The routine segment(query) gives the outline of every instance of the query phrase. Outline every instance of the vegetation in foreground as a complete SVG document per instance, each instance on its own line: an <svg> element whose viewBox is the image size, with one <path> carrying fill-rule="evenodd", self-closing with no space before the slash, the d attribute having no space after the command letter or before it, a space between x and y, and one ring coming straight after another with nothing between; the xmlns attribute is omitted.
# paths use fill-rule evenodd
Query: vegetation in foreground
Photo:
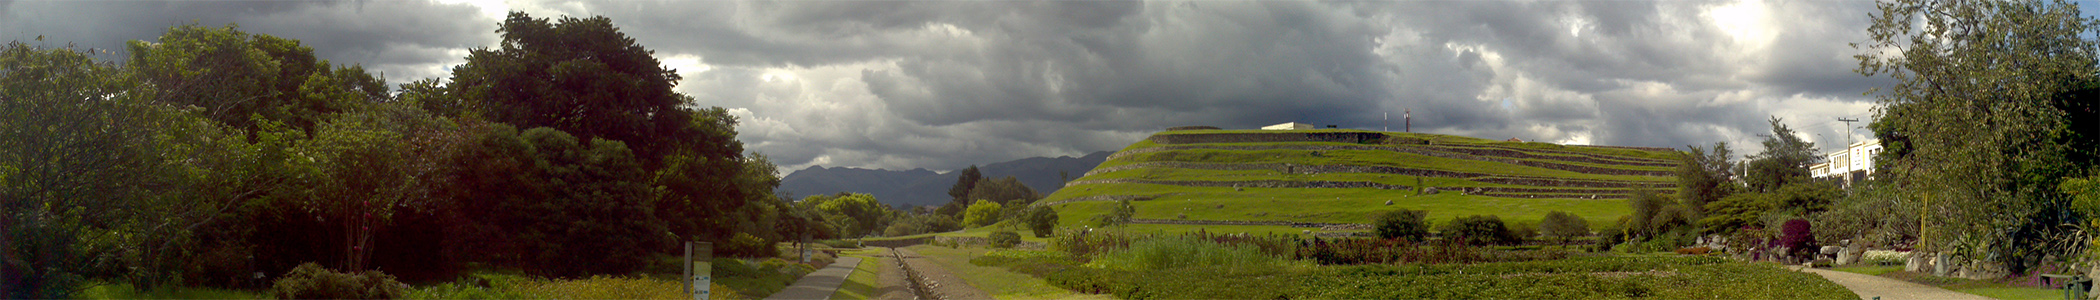
<svg viewBox="0 0 2100 300"><path fill-rule="evenodd" d="M1126 299L1445 299L1485 297L1527 299L1699 298L1714 295L1762 299L1852 299L1854 294L1815 275L1786 270L1776 265L1735 262L1724 258L1701 256L1673 257L1636 257L1548 254L1552 250L1500 250L1451 244L1418 248L1435 248L1384 263L1311 259L1306 253L1362 251L1368 248L1292 242L1290 238L1191 235L1124 237L1110 231L1098 231L1083 236L1059 237L1049 250L992 250L970 261L975 265L1004 267L1011 271L1043 278L1048 284L1078 292L1110 295ZM1417 261L1454 261L1460 263L1421 263ZM1365 239L1331 244L1373 242ZM1376 256L1380 254L1357 253L1350 256Z"/></svg>

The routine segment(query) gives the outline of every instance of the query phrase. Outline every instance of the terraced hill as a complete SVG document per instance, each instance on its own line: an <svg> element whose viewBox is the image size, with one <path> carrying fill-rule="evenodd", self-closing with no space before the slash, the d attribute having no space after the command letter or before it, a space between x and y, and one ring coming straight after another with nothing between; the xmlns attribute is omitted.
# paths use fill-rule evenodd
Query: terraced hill
<svg viewBox="0 0 2100 300"><path fill-rule="evenodd" d="M1544 143L1508 142L1444 135L1345 130L1264 131L1258 130L1179 130L1158 133L1109 156L1107 161L1038 203L1058 208L1063 225L1078 227L1116 200L1132 199L1142 224L1312 226L1367 222L1371 212L1403 208L1430 210L1433 223L1465 215L1497 215L1511 222L1535 222L1548 212L1558 210L1572 212L1600 226L1629 213L1623 200L1637 187L1667 194L1674 189L1673 171L1681 154L1673 149L1593 146L1567 146ZM1296 231L1288 229L1266 228L1255 231ZM1328 229L1350 230L1348 225Z"/></svg>

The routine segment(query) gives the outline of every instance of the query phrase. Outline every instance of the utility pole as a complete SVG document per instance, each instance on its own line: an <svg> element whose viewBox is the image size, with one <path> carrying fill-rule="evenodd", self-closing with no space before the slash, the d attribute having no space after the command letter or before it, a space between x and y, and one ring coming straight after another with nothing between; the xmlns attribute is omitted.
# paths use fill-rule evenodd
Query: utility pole
<svg viewBox="0 0 2100 300"><path fill-rule="evenodd" d="M1837 118L1836 120L1841 122L1845 122L1847 131L1845 135L1847 138L1847 143L1845 146L1849 155L1849 150L1851 146L1852 142L1852 128L1850 125L1850 123L1859 121L1855 118Z"/></svg>
<svg viewBox="0 0 2100 300"><path fill-rule="evenodd" d="M1411 109L1409 109L1404 112L1404 130L1411 133Z"/></svg>

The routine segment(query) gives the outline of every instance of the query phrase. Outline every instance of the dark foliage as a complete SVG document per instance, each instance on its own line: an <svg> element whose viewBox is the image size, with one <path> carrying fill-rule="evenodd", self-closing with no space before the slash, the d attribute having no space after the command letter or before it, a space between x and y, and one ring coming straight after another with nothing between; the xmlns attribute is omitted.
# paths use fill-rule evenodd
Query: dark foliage
<svg viewBox="0 0 2100 300"><path fill-rule="evenodd" d="M1428 212L1420 210L1397 210L1380 213L1374 216L1373 221L1377 235L1383 239L1399 239L1411 242L1419 242L1427 239L1429 232L1429 226L1424 219Z"/></svg>
<svg viewBox="0 0 2100 300"><path fill-rule="evenodd" d="M1003 230L991 232L988 236L989 241L993 247L1002 248L1010 248L1021 243L1021 237L1017 232Z"/></svg>
<svg viewBox="0 0 2100 300"><path fill-rule="evenodd" d="M293 269L275 282L270 292L279 299L391 299L405 295L404 286L392 276L376 271L367 271L359 273L344 273L332 271L312 263L305 263Z"/></svg>
<svg viewBox="0 0 2100 300"><path fill-rule="evenodd" d="M1469 245L1484 245L1508 243L1516 240L1503 222L1496 216L1486 216L1477 215L1457 218L1438 227L1440 233L1446 240L1459 241Z"/></svg>

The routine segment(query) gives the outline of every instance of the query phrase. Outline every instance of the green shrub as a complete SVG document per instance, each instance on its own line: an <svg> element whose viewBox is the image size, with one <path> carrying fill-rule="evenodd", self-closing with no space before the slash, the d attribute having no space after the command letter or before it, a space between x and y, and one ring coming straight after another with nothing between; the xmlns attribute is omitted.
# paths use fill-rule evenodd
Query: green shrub
<svg viewBox="0 0 2100 300"><path fill-rule="evenodd" d="M994 248L1010 248L1021 243L1021 238L1018 233L1011 231L1005 231L995 231L989 234L988 239Z"/></svg>
<svg viewBox="0 0 2100 300"><path fill-rule="evenodd" d="M739 232L728 240L717 244L714 249L716 255L752 258L777 256L779 254L774 244L749 233Z"/></svg>
<svg viewBox="0 0 2100 300"><path fill-rule="evenodd" d="M1027 225L1034 235L1039 238L1051 236L1059 218L1054 209L1047 206L1037 206L1030 209L1025 217Z"/></svg>
<svg viewBox="0 0 2100 300"><path fill-rule="evenodd" d="M1587 221L1578 216L1563 211L1552 211L1545 216L1538 225L1539 231L1546 236L1555 239L1564 245L1570 240L1591 234Z"/></svg>
<svg viewBox="0 0 2100 300"><path fill-rule="evenodd" d="M1383 239L1401 239L1416 242L1426 239L1429 225L1424 221L1427 211L1419 210L1396 210L1381 213L1374 216L1375 229L1379 237Z"/></svg>
<svg viewBox="0 0 2100 300"><path fill-rule="evenodd" d="M1499 217L1490 215L1486 216L1474 215L1475 216L1460 217L1437 228L1446 239L1460 241L1470 245L1483 245L1505 243L1514 240L1509 230Z"/></svg>
<svg viewBox="0 0 2100 300"><path fill-rule="evenodd" d="M272 293L280 299L390 299L404 295L404 285L397 281L393 276L375 271L366 271L362 273L341 273L329 270L313 263L306 263L295 268L276 281L272 288Z"/></svg>
<svg viewBox="0 0 2100 300"><path fill-rule="evenodd" d="M963 224L970 227L979 227L993 224L999 222L999 213L1002 207L1000 203L983 200L978 200L966 208L964 213Z"/></svg>

